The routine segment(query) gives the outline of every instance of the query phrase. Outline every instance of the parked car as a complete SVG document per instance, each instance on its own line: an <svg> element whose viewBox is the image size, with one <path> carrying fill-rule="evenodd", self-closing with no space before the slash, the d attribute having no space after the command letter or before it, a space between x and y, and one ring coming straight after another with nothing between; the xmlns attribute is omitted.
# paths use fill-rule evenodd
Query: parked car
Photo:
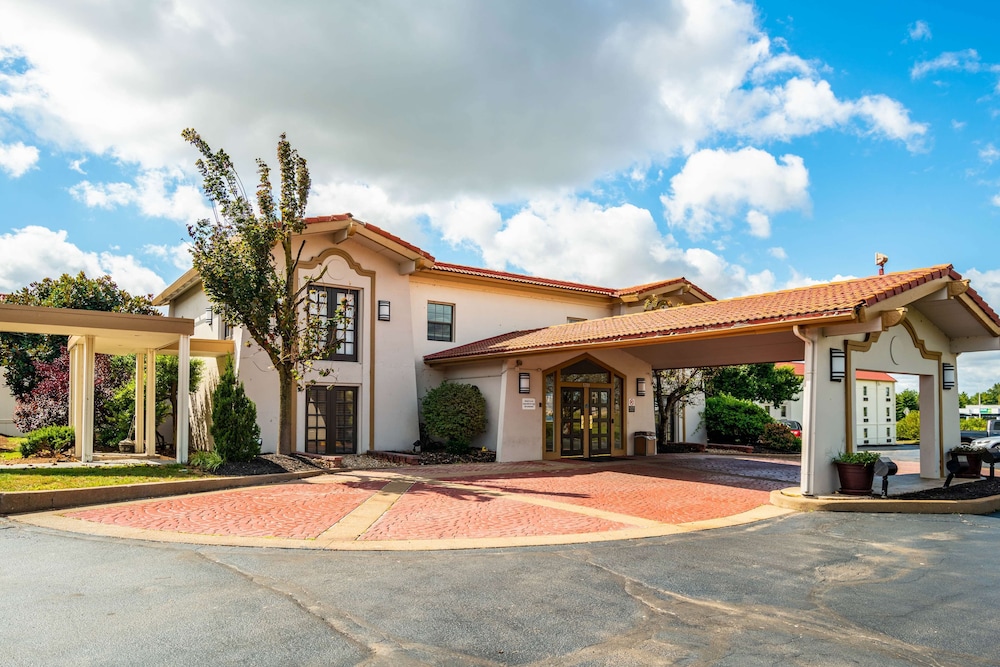
<svg viewBox="0 0 1000 667"><path fill-rule="evenodd" d="M1000 420L987 420L987 431L960 431L961 443L970 443L977 439L986 438L1000 437Z"/></svg>
<svg viewBox="0 0 1000 667"><path fill-rule="evenodd" d="M795 436L801 438L802 436L802 428L801 424L797 421L788 419L778 419L777 421L782 424L789 428Z"/></svg>

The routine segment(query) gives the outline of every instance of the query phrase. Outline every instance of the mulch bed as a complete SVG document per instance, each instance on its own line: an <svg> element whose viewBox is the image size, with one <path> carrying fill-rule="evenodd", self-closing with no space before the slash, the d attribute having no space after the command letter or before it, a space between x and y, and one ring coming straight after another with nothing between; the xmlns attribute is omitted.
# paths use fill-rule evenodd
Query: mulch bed
<svg viewBox="0 0 1000 667"><path fill-rule="evenodd" d="M267 475L321 469L321 470L387 467L397 467L400 465L386 462L375 457L362 454L343 457L343 468L336 468L327 460L275 454L263 454L248 462L225 462L215 473L226 476ZM419 455L419 465L435 465L465 463L495 462L495 451L470 450L468 454L459 455L441 451L424 452Z"/></svg>
<svg viewBox="0 0 1000 667"><path fill-rule="evenodd" d="M890 496L891 499L936 500L969 500L983 498L991 496L1000 495L1000 478L987 479L955 485L946 488L940 487Z"/></svg>

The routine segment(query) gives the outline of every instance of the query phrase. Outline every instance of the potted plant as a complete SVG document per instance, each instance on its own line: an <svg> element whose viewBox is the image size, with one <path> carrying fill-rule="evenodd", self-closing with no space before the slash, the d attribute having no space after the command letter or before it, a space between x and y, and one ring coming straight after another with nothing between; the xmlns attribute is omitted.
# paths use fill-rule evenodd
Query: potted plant
<svg viewBox="0 0 1000 667"><path fill-rule="evenodd" d="M975 447L968 443L962 443L948 451L949 460L967 463L968 468L955 474L956 477L978 479L981 475L982 460L981 453L981 448Z"/></svg>
<svg viewBox="0 0 1000 667"><path fill-rule="evenodd" d="M842 452L832 460L837 467L841 487L839 492L846 495L871 495L874 476L874 465L881 456L881 452Z"/></svg>

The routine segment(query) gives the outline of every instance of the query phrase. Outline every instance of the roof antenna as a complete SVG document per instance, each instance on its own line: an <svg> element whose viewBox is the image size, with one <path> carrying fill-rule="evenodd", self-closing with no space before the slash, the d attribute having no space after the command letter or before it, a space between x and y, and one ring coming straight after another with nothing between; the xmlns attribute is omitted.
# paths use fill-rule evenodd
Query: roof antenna
<svg viewBox="0 0 1000 667"><path fill-rule="evenodd" d="M880 253L876 253L875 258L875 262L878 267L878 275L884 275L884 266L888 261L888 257L885 255Z"/></svg>

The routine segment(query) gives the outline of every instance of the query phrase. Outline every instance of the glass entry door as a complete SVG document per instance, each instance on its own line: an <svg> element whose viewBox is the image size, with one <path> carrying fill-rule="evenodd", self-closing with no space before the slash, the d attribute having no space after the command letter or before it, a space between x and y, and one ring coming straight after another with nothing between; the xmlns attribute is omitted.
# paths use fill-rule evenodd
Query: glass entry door
<svg viewBox="0 0 1000 667"><path fill-rule="evenodd" d="M589 456L611 455L612 438L611 388L590 388L589 417Z"/></svg>
<svg viewBox="0 0 1000 667"><path fill-rule="evenodd" d="M581 387L562 387L560 393L560 456L566 457L593 456L611 456L613 426L612 417L611 387L593 387L585 385Z"/></svg>
<svg viewBox="0 0 1000 667"><path fill-rule="evenodd" d="M561 390L560 430L561 437L560 455L565 457L578 456L584 456L585 415L584 417L586 391L581 387L568 387Z"/></svg>

